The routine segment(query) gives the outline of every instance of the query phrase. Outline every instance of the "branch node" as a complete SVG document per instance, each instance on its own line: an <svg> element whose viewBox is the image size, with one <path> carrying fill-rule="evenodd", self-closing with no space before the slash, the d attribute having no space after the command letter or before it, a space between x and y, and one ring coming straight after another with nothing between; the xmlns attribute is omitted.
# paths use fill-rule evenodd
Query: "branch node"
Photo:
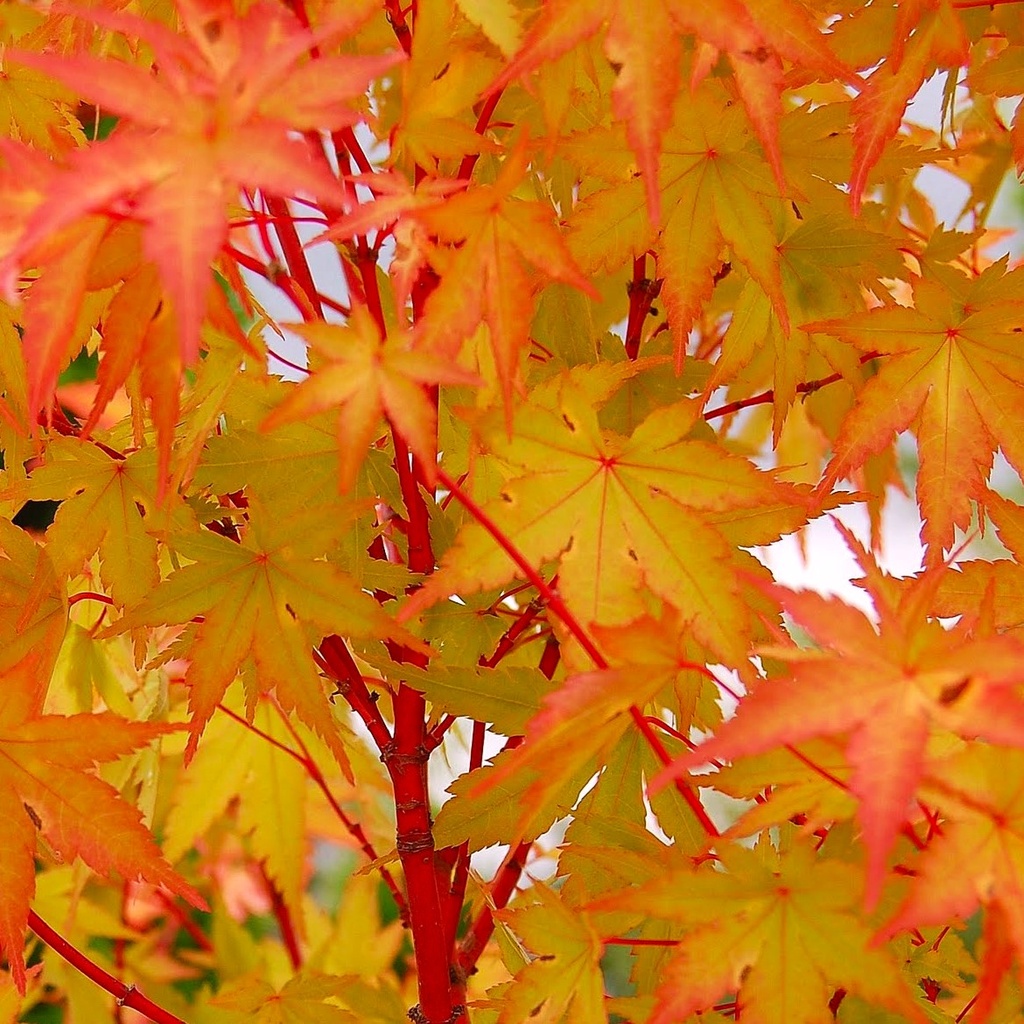
<svg viewBox="0 0 1024 1024"><path fill-rule="evenodd" d="M397 836L396 847L400 854L414 854L434 849L434 841L432 833L428 828L424 830L412 830Z"/></svg>
<svg viewBox="0 0 1024 1024"><path fill-rule="evenodd" d="M398 769L412 765L423 765L429 760L430 751L424 744L420 743L411 752L400 751L396 742L392 740L381 747L380 760L390 769Z"/></svg>

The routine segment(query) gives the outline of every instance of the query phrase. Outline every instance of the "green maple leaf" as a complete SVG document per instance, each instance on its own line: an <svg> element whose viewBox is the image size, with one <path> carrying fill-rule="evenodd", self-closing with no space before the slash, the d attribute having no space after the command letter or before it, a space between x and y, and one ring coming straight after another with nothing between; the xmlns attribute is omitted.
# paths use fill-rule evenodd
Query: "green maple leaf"
<svg viewBox="0 0 1024 1024"><path fill-rule="evenodd" d="M248 659L255 665L255 684L247 685L247 707L252 714L260 689L275 689L279 700L324 739L343 765L347 764L344 747L310 650L326 633L394 640L422 651L425 646L396 624L378 604L322 557L337 535L339 511L328 506L276 522L258 502L252 503L250 522L239 544L211 532L175 537L170 541L176 553L194 562L177 571L109 630L107 634L138 626L183 623L203 615L189 650L191 663L186 676L192 720L187 756L194 754L202 731L231 682Z"/></svg>
<svg viewBox="0 0 1024 1024"><path fill-rule="evenodd" d="M217 715L209 726L190 768L179 777L164 833L163 852L173 864L186 855L209 830L227 814L232 803L237 800L239 828L249 835L250 847L278 888L300 936L304 936L304 891L306 847L306 794L308 779L304 766L283 748L294 749L294 741L281 718L265 700L260 702L253 717L254 731L226 714ZM242 712L241 701L231 699L229 693L224 705L236 712ZM281 746L266 741L268 736Z"/></svg>
<svg viewBox="0 0 1024 1024"><path fill-rule="evenodd" d="M782 109L780 101L783 56L823 75L850 80L853 74L832 54L808 11L794 0L694 2L690 0L559 0L546 4L519 52L496 80L494 87L501 87L550 61L607 25L604 50L617 75L611 98L613 115L623 124L646 185L646 197L652 222L659 223L662 205L657 183L660 153L671 148L671 135L666 139L681 82L680 67L685 35L692 32L698 56L692 79L694 85L709 72L720 50L728 55L737 88L779 181L782 177L778 148L778 122Z"/></svg>
<svg viewBox="0 0 1024 1024"><path fill-rule="evenodd" d="M356 1024L358 1018L347 1009L328 1003L327 999L345 994L347 990L347 979L309 973L304 973L292 978L278 990L256 975L248 975L225 986L210 1002L217 1007L243 1015L243 1019L262 1024Z"/></svg>
<svg viewBox="0 0 1024 1024"><path fill-rule="evenodd" d="M751 128L740 107L730 105L724 94L707 84L676 102L672 129L665 137L658 178L661 202L667 212L659 234L647 218L643 185L628 174L629 159L621 129L597 129L569 141L568 156L583 169L616 182L585 197L569 216L571 251L586 272L615 268L653 247L657 253L661 292L675 344L677 363L681 363L689 331L711 295L726 245L769 299L784 337L789 331L789 315L783 291L778 248L780 223L785 216L776 181L753 144Z"/></svg>

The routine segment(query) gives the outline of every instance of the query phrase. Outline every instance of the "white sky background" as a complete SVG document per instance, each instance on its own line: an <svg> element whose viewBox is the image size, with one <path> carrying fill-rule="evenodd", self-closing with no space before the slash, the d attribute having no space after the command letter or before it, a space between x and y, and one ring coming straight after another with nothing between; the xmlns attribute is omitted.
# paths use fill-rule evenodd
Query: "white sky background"
<svg viewBox="0 0 1024 1024"><path fill-rule="evenodd" d="M850 581L861 572L829 515L810 523L803 532L802 543L794 536L788 537L755 552L782 585L834 594L868 612L871 603L865 594ZM878 561L887 572L901 577L920 570L923 551L919 538L921 524L912 484L908 481L909 496L890 489L882 519L882 546ZM943 171L925 168L918 181L931 200L939 218L951 228L967 193L965 187ZM446 799L444 791L450 780L465 769L470 735L454 728L444 749L449 761L447 769L435 759L431 761L433 797L439 803ZM347 300L338 256L331 245L318 245L306 251L320 290L339 301ZM923 87L906 114L910 121L938 128L943 78L937 75ZM297 320L297 312L279 290L251 274L246 279L255 296L271 316L285 322ZM1014 194L1021 187L1011 180L1005 183L990 222L999 226L1020 224L1021 216L1012 209ZM866 548L869 544L869 517L862 506L852 505L832 513L855 533ZM994 487L1019 499L1021 484L1016 474L998 454L992 481ZM267 336L272 347L300 365L305 363L304 347L292 335L285 344L276 334ZM502 860L503 846L474 855L473 868L488 877ZM972 546L969 557L999 557L1000 547L990 534ZM555 870L554 858L544 858L544 862L531 862L530 875L543 878ZM900 446L912 465L916 462L913 439L904 435ZM565 824L556 827L541 840L550 847L558 844ZM710 808L714 817L733 816L724 800L723 805ZM294 378L297 374L271 360L271 371ZM299 225L300 235L307 239L320 231L311 225ZM1015 256L1021 251L1020 231L1009 243ZM501 748L499 739L488 743L487 757Z"/></svg>

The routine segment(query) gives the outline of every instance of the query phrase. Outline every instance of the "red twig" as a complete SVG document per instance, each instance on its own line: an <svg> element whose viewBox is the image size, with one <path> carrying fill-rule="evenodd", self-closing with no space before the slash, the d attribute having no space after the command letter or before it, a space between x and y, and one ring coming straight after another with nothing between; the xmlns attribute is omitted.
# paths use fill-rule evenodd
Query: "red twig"
<svg viewBox="0 0 1024 1024"><path fill-rule="evenodd" d="M993 8L1000 6L1022 3L1022 0L953 0L951 6L955 9L967 9L983 7Z"/></svg>
<svg viewBox="0 0 1024 1024"><path fill-rule="evenodd" d="M461 970L467 974L472 970L494 931L493 911L506 907L517 886L526 864L527 857L533 842L523 842L509 851L489 887L487 902L460 944L458 963Z"/></svg>
<svg viewBox="0 0 1024 1024"><path fill-rule="evenodd" d="M83 600L91 600L100 602L104 604L112 606L114 602L110 597L99 593L88 591L83 591L68 596L68 605L71 607Z"/></svg>
<svg viewBox="0 0 1024 1024"><path fill-rule="evenodd" d="M497 90L488 96L480 112L475 128L477 134L482 136L489 123L495 109L501 97L503 90ZM466 154L461 163L458 171L457 178L468 180L479 157L479 153Z"/></svg>
<svg viewBox="0 0 1024 1024"><path fill-rule="evenodd" d="M118 1006L126 1006L139 1012L157 1024L185 1024L182 1020L156 1004L145 996L133 985L126 985L105 970L69 942L46 922L35 911L29 910L28 924L38 937L82 974L115 997Z"/></svg>
<svg viewBox="0 0 1024 1024"><path fill-rule="evenodd" d="M271 196L266 199L269 212L275 218L273 223L291 276L305 294L306 302L299 307L299 311L304 320L323 319L323 309L315 282L313 278L303 246L290 216L287 200Z"/></svg>
<svg viewBox="0 0 1024 1024"><path fill-rule="evenodd" d="M285 903L281 892L268 875L265 864L261 862L259 866L271 903L271 909L277 921L283 943L287 952L293 969L297 971L302 967L303 959L298 939L289 909Z"/></svg>
<svg viewBox="0 0 1024 1024"><path fill-rule="evenodd" d="M707 411L703 415L705 420L729 415L749 407L772 402L775 396L774 388L749 397L731 402ZM798 384L795 392L802 394L810 394L825 386L844 379L841 373L836 372L826 377ZM859 357L861 365L880 356L879 352L870 352Z"/></svg>
<svg viewBox="0 0 1024 1024"><path fill-rule="evenodd" d="M173 897L161 890L156 890L157 896L177 923L186 931L195 942L197 947L205 951L210 951L214 948L212 942L200 927L176 901Z"/></svg>
<svg viewBox="0 0 1024 1024"><path fill-rule="evenodd" d="M603 944L608 945L639 946L673 947L678 945L679 940L661 939L627 938L623 937L607 937L602 939Z"/></svg>

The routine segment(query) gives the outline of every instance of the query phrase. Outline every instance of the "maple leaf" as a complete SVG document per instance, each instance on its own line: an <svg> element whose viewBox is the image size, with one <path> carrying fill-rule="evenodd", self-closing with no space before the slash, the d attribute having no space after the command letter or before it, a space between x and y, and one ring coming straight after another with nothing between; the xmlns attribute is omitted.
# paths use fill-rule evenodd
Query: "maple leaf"
<svg viewBox="0 0 1024 1024"><path fill-rule="evenodd" d="M969 917L980 905L985 909L984 933L989 947L981 975L981 988L975 1013L979 1022L986 1020L1014 952L1019 964L1024 964L1024 785L1024 752L972 744L952 757L932 764L927 785L928 797L942 805L944 818L941 830L918 861L910 893L879 935L882 939L906 928Z"/></svg>
<svg viewBox="0 0 1024 1024"><path fill-rule="evenodd" d="M598 790L608 781L622 802L632 797L643 820L641 771L651 774L660 766L643 758L650 753L636 730L632 708L646 709L651 702L672 712L678 731L685 734L696 716L705 727L720 722L720 711L714 699L717 689L701 663L692 663L690 645L675 608L665 605L657 619L649 615L619 627L591 626L592 634L612 665L606 670L574 673L543 697L543 702L525 725L525 743L502 754L491 767L456 783L452 790L483 806L498 797L507 801L515 835L528 835L546 818L538 811L564 805L566 792L590 776L595 766L606 765ZM674 806L675 794L658 793L651 805L665 816L663 828L698 833L692 811ZM443 808L438 824L448 826L452 813L467 815L472 812L454 801ZM508 798L512 792L522 795L513 801ZM583 807L573 810L576 821Z"/></svg>
<svg viewBox="0 0 1024 1024"><path fill-rule="evenodd" d="M399 217L399 226L406 218L438 240L427 256L440 281L429 297L415 331L414 348L453 361L463 341L482 323L487 323L498 376L507 404L519 376L519 354L529 339L529 324L538 278L569 283L595 298L597 293L573 261L554 222L554 210L542 203L522 201L513 195L531 162L526 135L506 157L494 185L481 185L439 201L425 201L430 192L394 196L375 216L372 203L369 215L354 215L317 238L348 237L371 224L382 226Z"/></svg>
<svg viewBox="0 0 1024 1024"><path fill-rule="evenodd" d="M494 76L498 63L478 51L454 51L448 44L447 32L424 32L420 40L432 39L432 46L425 43L414 48L407 63L403 65L402 116L393 138L391 160L397 166L436 168L440 160L460 160L465 154L497 151L500 147L460 115L470 113L486 83ZM433 8L439 21L451 12L442 8ZM490 1L483 6L493 7Z"/></svg>
<svg viewBox="0 0 1024 1024"><path fill-rule="evenodd" d="M0 689L18 692L29 701L30 710L34 713L41 712L49 681L62 644L67 624L67 597L65 580L57 574L48 553L36 546L30 538L6 519L0 518L0 654Z"/></svg>
<svg viewBox="0 0 1024 1024"><path fill-rule="evenodd" d="M844 421L834 444L834 455L817 489L825 494L838 479L890 444L896 432L914 424L920 462L917 491L923 517L922 536L933 565L952 544L955 526L965 530L971 521L971 499L985 505L994 444L999 444L1012 466L1024 473L1024 416L1018 394L1024 378L1018 358L1024 275L1021 271L1006 273L1003 259L972 280L952 271L916 279L913 286L914 307L888 306L844 318L801 325L803 330L827 332L864 350L886 357Z"/></svg>
<svg viewBox="0 0 1024 1024"><path fill-rule="evenodd" d="M986 495L986 512L995 524L999 538L1014 557L995 561L976 559L960 563L942 578L935 595L934 612L938 616L985 615L993 628L1000 632L1008 630L1020 631L1024 624L1022 605L1024 598L1024 508L994 493Z"/></svg>
<svg viewBox="0 0 1024 1024"><path fill-rule="evenodd" d="M172 864L188 853L237 800L239 827L248 834L253 854L265 867L289 909L292 921L299 935L305 936L303 898L306 840L306 786L308 778L301 762L287 752L295 745L284 722L268 702L261 700L253 716L253 730L227 713L215 716L194 758L175 789L173 805L164 830L163 853ZM224 705L236 715L243 710L240 701L228 698Z"/></svg>
<svg viewBox="0 0 1024 1024"><path fill-rule="evenodd" d="M651 1024L670 1024L713 1005L726 993L737 992L737 1015L754 1024L814 1024L822 1019L822 1007L829 1002L829 988L844 988L917 1022L926 1021L889 954L871 947L871 930L854 915L862 877L852 865L818 856L806 841L776 852L763 838L755 850L725 844L717 851L722 870L670 870L661 877L631 891L599 899L588 906L590 911L629 910L684 922L690 927L663 971Z"/></svg>
<svg viewBox="0 0 1024 1024"><path fill-rule="evenodd" d="M535 390L529 405L520 406L510 439L496 416L480 427L490 452L503 463L508 481L484 511L503 527L524 557L537 566L555 558L559 566L559 590L574 613L585 622L618 625L644 615L646 589L680 610L697 641L728 664L743 664L753 624L725 536L714 524L714 515L775 501L783 515L804 505L800 491L688 435L699 419L699 404L688 400L656 410L627 438L601 431L593 402L602 401L633 368L626 364L610 375L566 374ZM514 564L479 523L466 524L441 566L401 611L404 618L454 592L473 592L502 584L518 574ZM771 515L753 528L749 536L778 537Z"/></svg>
<svg viewBox="0 0 1024 1024"><path fill-rule="evenodd" d="M851 819L855 816L857 804L848 787L849 769L842 740L830 737L804 741L796 748L782 749L776 748L758 756L742 759L733 764L719 768L715 775L715 788L737 799L754 800L767 792L771 794L767 800L754 803L728 830L727 835L744 836L796 819L802 821L804 830L812 833L816 828Z"/></svg>
<svg viewBox="0 0 1024 1024"><path fill-rule="evenodd" d="M162 73L156 76L130 64L85 55L69 56L18 51L17 61L53 76L125 122L113 137L73 153L0 267L10 293L17 267L34 246L90 212L119 211L142 221L145 253L156 265L173 304L183 366L196 363L212 261L228 235L226 208L242 187L284 196L301 192L341 205L345 192L324 166L313 163L305 144L288 136L288 131L339 128L356 120L353 103L362 97L369 81L401 59L399 54L323 58L298 66L299 58L325 37L349 31L359 23L359 11L314 35L277 4L255 3L242 19L225 19L185 0L177 6L187 35L179 35L155 21L90 9L86 17L144 39L153 49Z"/></svg>
<svg viewBox="0 0 1024 1024"><path fill-rule="evenodd" d="M159 580L156 539L147 532L144 515L155 508L155 467L152 452L139 452L123 459L88 442L70 438L54 438L47 447L46 463L34 470L25 485L15 488L16 496L36 500L61 500L61 504L47 533L48 549L58 561L60 571L70 576L78 575L91 554L101 551L100 575L118 605L131 605L143 599Z"/></svg>
<svg viewBox="0 0 1024 1024"><path fill-rule="evenodd" d="M853 213L858 214L869 173L879 158L886 143L898 133L907 105L937 65L957 68L967 61L968 41L953 5L943 0L918 0L901 6L895 31L893 53L873 72L852 105L855 122L854 140L855 156L849 184L849 191ZM913 24L914 32L906 31Z"/></svg>
<svg viewBox="0 0 1024 1024"><path fill-rule="evenodd" d="M337 432L340 461L339 487L343 493L352 490L365 452L379 433L381 416L385 416L430 476L436 463L436 402L426 393L425 386L438 384L471 385L479 383L479 377L429 353L408 347L400 336L382 339L378 327L367 309L355 306L346 327L322 323L292 325L288 328L306 340L324 360L315 362L309 376L263 422L262 429L269 432L277 426L303 419L326 409L339 407Z"/></svg>
<svg viewBox="0 0 1024 1024"><path fill-rule="evenodd" d="M751 149L751 127L744 114L713 81L675 103L671 130L665 139L657 182L664 207L669 211L658 234L647 215L642 185L629 173L621 128L599 129L580 134L568 143L568 155L579 167L616 182L585 197L568 216L570 249L584 270L611 269L654 247L657 254L659 276L664 279L661 292L675 344L677 367L682 362L689 332L712 292L726 244L770 300L784 337L789 331L789 317L780 274L778 223L785 216L778 189L762 157Z"/></svg>
<svg viewBox="0 0 1024 1024"><path fill-rule="evenodd" d="M806 591L798 592L775 586L769 589L783 607L823 648L771 647L762 651L789 664L789 676L762 681L741 703L737 715L694 751L680 757L655 785L709 759L752 755L819 736L850 734L845 753L852 768L849 790L859 801L858 816L868 854L866 904L874 906L883 885L886 860L923 775L928 740L934 732L949 731L968 738L983 736L995 742L1024 746L1024 707L1015 690L1024 677L1024 646L1008 636L972 636L967 620L948 631L928 615L929 602L945 567L934 567L899 594L848 529L836 523L865 574L860 584L871 596L879 626L860 611L837 600Z"/></svg>
<svg viewBox="0 0 1024 1024"><path fill-rule="evenodd" d="M70 109L75 100L74 92L35 70L19 65L8 49L4 59L4 73L0 83L0 135L30 144L35 149L55 155L85 144L86 140L82 127ZM20 43L23 47L28 40L21 39Z"/></svg>
<svg viewBox="0 0 1024 1024"><path fill-rule="evenodd" d="M278 990L261 978L249 975L225 985L210 1002L217 1007L244 1015L242 1019L254 1021L258 1024L354 1024L359 1018L347 1010L326 1002L328 998L344 995L348 988L348 980L305 972L288 981Z"/></svg>
<svg viewBox="0 0 1024 1024"><path fill-rule="evenodd" d="M714 66L719 50L728 53L738 90L780 185L782 173L777 137L782 74L781 57L800 62L803 69L850 81L852 74L829 49L825 39L804 7L793 0L745 3L740 0L695 3L689 0L634 2L630 0L559 0L547 3L529 31L522 48L490 87L498 89L559 56L607 24L604 51L617 76L612 95L612 113L624 126L646 185L646 199L651 222L658 226L662 203L657 180L663 139L671 124L680 81L681 33L694 34L698 41L698 56L691 81L695 87Z"/></svg>
<svg viewBox="0 0 1024 1024"><path fill-rule="evenodd" d="M169 867L137 810L119 798L116 790L90 772L94 765L124 756L174 728L160 723L130 722L109 713L64 716L35 714L29 693L9 688L0 697L0 809L5 825L0 842L0 876L3 882L0 898L0 945L6 954L16 983L23 993L26 979L22 948L34 886L37 833L58 853L69 858L78 856L102 876L117 871L127 879L142 878L155 885L162 885L200 907L206 907L202 897Z"/></svg>
<svg viewBox="0 0 1024 1024"><path fill-rule="evenodd" d="M811 334L801 327L784 332L770 298L755 281L747 281L735 302L732 317L722 340L722 352L703 391L709 395L724 384L734 384L742 368L749 367L733 396L759 390L765 377L770 380L773 394L773 439L778 449L782 430L802 383L838 370L844 378L859 384L863 376L857 352L828 334ZM863 289L887 294L879 278L899 278L905 274L905 266L893 251L890 237L854 222L846 210L801 220L779 245L781 281L786 307L796 322L846 314L860 303ZM818 467L814 465L813 476L817 481Z"/></svg>
<svg viewBox="0 0 1024 1024"><path fill-rule="evenodd" d="M547 887L537 883L530 890L538 899L533 905L499 912L500 919L517 933L531 950L540 955L519 971L503 999L497 1024L510 1024L536 1016L540 1007L543 1021L567 1019L584 1024L605 1024L607 1016L604 1006L604 986L600 965L603 948L600 939L586 918L568 906Z"/></svg>
<svg viewBox="0 0 1024 1024"><path fill-rule="evenodd" d="M336 536L339 509L326 506L274 521L256 498L250 504L250 521L239 544L211 532L170 538L172 549L194 563L179 569L104 633L108 635L139 626L186 622L203 615L191 643L186 681L190 685L191 733L185 756L195 755L200 735L237 673L250 658L255 666L255 686L246 675L247 709L252 715L260 689L276 689L278 700L325 740L342 765L348 765L344 745L310 651L325 634L392 639L424 653L428 648L399 626L372 599L322 557Z"/></svg>

